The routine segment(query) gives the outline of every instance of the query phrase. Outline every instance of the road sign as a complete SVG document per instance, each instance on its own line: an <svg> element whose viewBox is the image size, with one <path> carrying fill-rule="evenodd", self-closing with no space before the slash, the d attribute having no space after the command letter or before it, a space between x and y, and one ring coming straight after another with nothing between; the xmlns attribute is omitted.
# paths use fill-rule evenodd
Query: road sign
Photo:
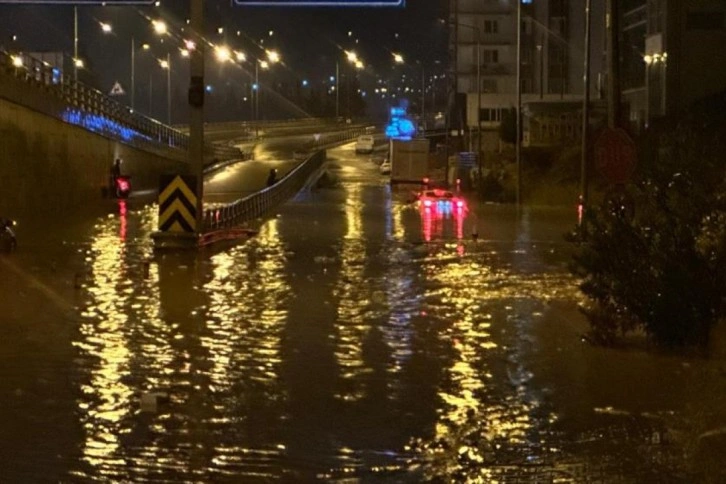
<svg viewBox="0 0 726 484"><path fill-rule="evenodd" d="M405 7L405 0L233 0L233 4L237 6L290 7Z"/></svg>
<svg viewBox="0 0 726 484"><path fill-rule="evenodd" d="M125 95L126 92L118 81L116 81L111 89L108 95L115 96Z"/></svg>
<svg viewBox="0 0 726 484"><path fill-rule="evenodd" d="M32 4L41 5L72 5L76 6L91 5L104 5L108 6L119 5L149 5L153 4L155 0L0 0L0 4L19 4L28 5Z"/></svg>
<svg viewBox="0 0 726 484"><path fill-rule="evenodd" d="M606 128L598 138L594 147L594 154L596 166L599 170L611 183L618 184L623 184L628 182L634 170L637 159L637 150L635 144L626 131L620 128Z"/></svg>
<svg viewBox="0 0 726 484"><path fill-rule="evenodd" d="M192 176L172 175L161 176L159 202L159 232L194 233L196 230L196 206L197 196L195 192L196 188L196 177Z"/></svg>

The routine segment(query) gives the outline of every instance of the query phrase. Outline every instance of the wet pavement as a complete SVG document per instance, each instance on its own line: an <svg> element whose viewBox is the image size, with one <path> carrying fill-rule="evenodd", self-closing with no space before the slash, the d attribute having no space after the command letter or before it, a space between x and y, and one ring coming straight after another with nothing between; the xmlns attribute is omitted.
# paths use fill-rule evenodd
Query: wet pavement
<svg viewBox="0 0 726 484"><path fill-rule="evenodd" d="M258 225L259 235L245 242L217 247L196 254L154 255L149 236L156 224L156 207L118 201L59 220L32 216L20 222L20 251L0 260L0 305L3 309L0 344L0 474L3 482L265 482L269 481L424 482L693 482L689 443L724 417L726 385L721 362L626 348L596 348L580 341L587 325L577 309L582 300L567 267L571 249L562 237L573 226L575 214L565 210L475 204L464 210L437 205L428 211L409 203L410 191L390 188L368 156L355 156L352 144L330 151L331 169L341 180L340 186L301 194ZM243 193L250 179L243 165L228 168L227 177L208 182L209 191Z"/></svg>

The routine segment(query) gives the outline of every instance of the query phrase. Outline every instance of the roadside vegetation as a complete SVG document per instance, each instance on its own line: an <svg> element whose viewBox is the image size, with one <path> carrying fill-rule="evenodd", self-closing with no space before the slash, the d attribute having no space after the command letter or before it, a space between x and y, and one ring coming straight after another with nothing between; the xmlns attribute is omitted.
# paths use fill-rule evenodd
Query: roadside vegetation
<svg viewBox="0 0 726 484"><path fill-rule="evenodd" d="M578 249L572 269L582 279L581 288L592 304L585 310L591 325L593 339L607 345L626 333L641 331L658 344L670 346L688 346L707 347L713 326L724 319L726 308L726 94L700 104L677 122L665 122L652 128L641 141L640 158L635 181L626 188L624 199L610 203L605 201L590 208L578 233Z"/></svg>

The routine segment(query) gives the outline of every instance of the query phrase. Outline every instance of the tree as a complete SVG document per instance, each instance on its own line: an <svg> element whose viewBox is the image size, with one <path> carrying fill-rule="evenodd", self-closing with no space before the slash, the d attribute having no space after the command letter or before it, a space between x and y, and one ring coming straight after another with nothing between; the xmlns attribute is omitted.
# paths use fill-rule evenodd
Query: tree
<svg viewBox="0 0 726 484"><path fill-rule="evenodd" d="M639 179L630 189L637 210L631 218L616 205L604 204L589 211L583 223L583 239L572 268L583 280L581 288L594 304L587 312L595 336L602 341L611 341L619 333L641 328L657 342L669 345L706 345L711 327L726 315L726 170L726 114L726 94L698 105L679 123L667 123L651 131L644 141Z"/></svg>
<svg viewBox="0 0 726 484"><path fill-rule="evenodd" d="M517 138L517 110L513 107L507 110L502 110L502 117L500 127L500 136L501 140L507 143L514 144Z"/></svg>

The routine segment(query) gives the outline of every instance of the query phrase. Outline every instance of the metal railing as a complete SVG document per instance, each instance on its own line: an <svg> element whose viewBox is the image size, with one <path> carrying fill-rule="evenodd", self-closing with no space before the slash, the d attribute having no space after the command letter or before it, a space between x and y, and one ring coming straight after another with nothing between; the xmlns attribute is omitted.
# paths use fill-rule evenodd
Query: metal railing
<svg viewBox="0 0 726 484"><path fill-rule="evenodd" d="M312 174L322 166L326 158L326 152L321 150L314 153L275 184L249 196L224 206L205 210L204 214L203 229L206 232L234 227L246 222L256 219L272 208L286 201L296 194L305 184Z"/></svg>
<svg viewBox="0 0 726 484"><path fill-rule="evenodd" d="M349 141L362 134L368 134L374 131L374 127L360 127L321 137L313 142L307 147L310 151L305 160L275 184L249 196L226 205L204 210L203 231L207 232L232 228L246 222L256 219L272 208L288 200L303 188L308 180L316 171L322 167L326 159L326 152L321 148L337 143Z"/></svg>
<svg viewBox="0 0 726 484"><path fill-rule="evenodd" d="M9 76L42 94L44 100L51 100L63 106L62 113L49 109L44 113L97 133L129 142L142 141L165 145L170 148L187 151L189 146L189 138L187 134L151 118L134 111L129 107L118 102L100 91L75 80L47 63L25 54L12 54L0 49L0 76ZM206 144L205 151L209 156L218 160L241 157L241 152L235 148Z"/></svg>

